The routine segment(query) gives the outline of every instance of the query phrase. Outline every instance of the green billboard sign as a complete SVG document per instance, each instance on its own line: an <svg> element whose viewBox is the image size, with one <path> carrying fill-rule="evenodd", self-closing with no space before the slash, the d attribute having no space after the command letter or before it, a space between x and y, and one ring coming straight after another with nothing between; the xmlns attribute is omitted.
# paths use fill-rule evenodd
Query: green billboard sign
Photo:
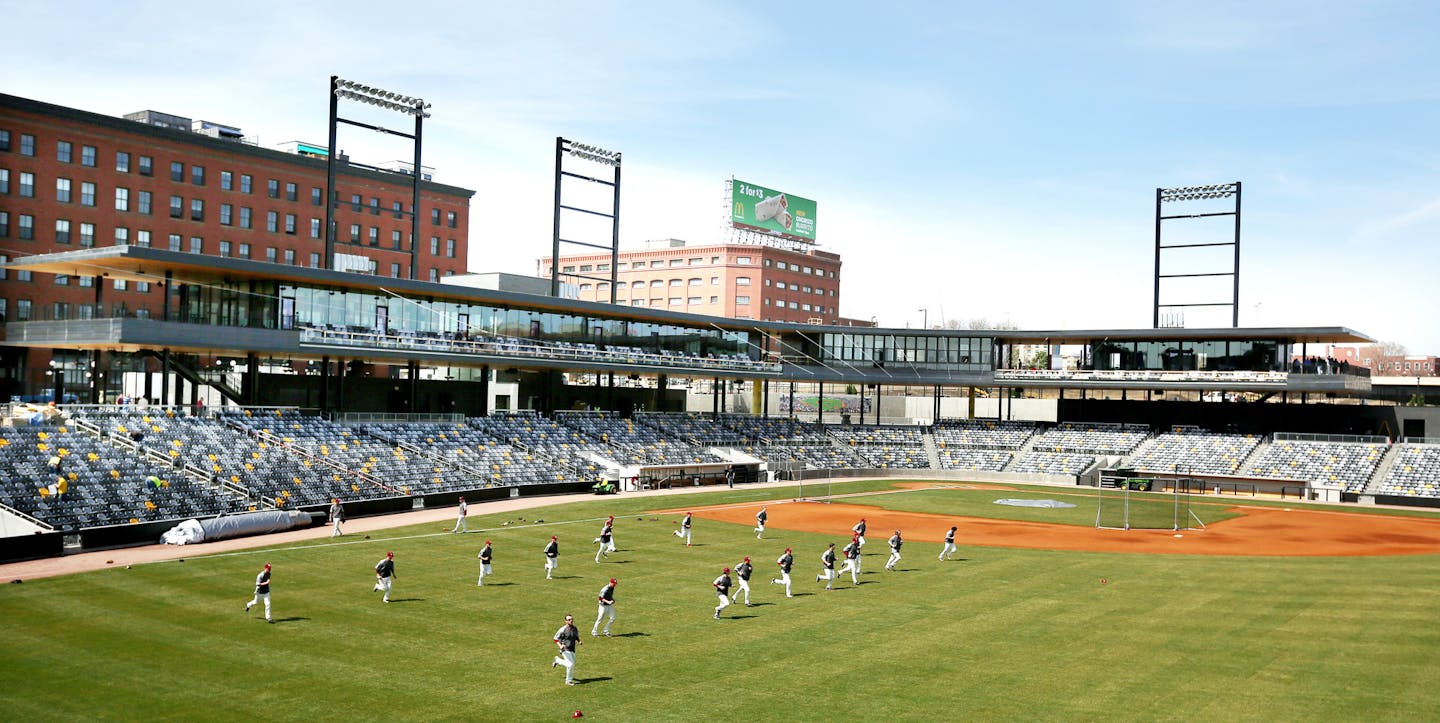
<svg viewBox="0 0 1440 723"><path fill-rule="evenodd" d="M814 201L738 180L732 180L732 226L811 243L815 242L816 205Z"/></svg>

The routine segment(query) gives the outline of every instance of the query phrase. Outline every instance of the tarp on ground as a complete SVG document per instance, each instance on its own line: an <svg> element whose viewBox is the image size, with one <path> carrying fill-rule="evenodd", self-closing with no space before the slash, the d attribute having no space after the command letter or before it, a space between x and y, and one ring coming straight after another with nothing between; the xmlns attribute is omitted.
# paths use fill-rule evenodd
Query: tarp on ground
<svg viewBox="0 0 1440 723"><path fill-rule="evenodd" d="M162 542L169 544L187 544L278 532L307 527L312 523L312 515L302 511L280 511L276 510L230 515L204 520L186 520L162 536Z"/></svg>

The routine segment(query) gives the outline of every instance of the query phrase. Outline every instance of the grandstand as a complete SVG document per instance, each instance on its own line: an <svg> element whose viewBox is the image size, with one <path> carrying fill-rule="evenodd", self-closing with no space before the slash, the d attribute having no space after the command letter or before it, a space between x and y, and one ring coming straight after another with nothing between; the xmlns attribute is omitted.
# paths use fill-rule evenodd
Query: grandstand
<svg viewBox="0 0 1440 723"><path fill-rule="evenodd" d="M1374 475L1387 448L1384 438L1367 438L1306 439L1306 435L1277 433L1272 444L1258 453L1249 473L1258 478L1282 479L1343 485L1346 492L1357 493L1365 489Z"/></svg>
<svg viewBox="0 0 1440 723"><path fill-rule="evenodd" d="M1376 494L1409 497L1440 498L1440 445L1429 443L1405 443L1398 446L1398 457L1375 490Z"/></svg>
<svg viewBox="0 0 1440 723"><path fill-rule="evenodd" d="M1189 474L1235 475L1263 440L1261 436L1211 433L1195 428L1177 428L1145 442L1128 461L1128 466L1144 472L1183 472Z"/></svg>

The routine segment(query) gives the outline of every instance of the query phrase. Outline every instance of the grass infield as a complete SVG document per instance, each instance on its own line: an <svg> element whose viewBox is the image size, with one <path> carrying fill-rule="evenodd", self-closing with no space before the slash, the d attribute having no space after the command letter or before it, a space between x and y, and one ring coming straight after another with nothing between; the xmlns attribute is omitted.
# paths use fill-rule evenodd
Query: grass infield
<svg viewBox="0 0 1440 723"><path fill-rule="evenodd" d="M762 542L747 527L696 519L693 548L671 536L680 515L643 514L646 509L674 506L676 499L619 497L498 516L472 505L469 535L452 535L439 523L356 536L30 581L0 589L0 684L12 720L142 719L203 720L262 719L557 720L580 708L592 720L1066 719L1331 720L1440 719L1440 661L1440 599L1434 583L1437 556L1302 558L1256 558L1086 553L962 547L953 562L937 561L938 545L911 542L898 572L882 571L883 554L867 555L862 584L825 592L813 581L826 541L843 543L846 529L827 536L771 529ZM855 497L855 503L955 514L1022 517L1038 511L990 504L1015 492L954 490ZM753 607L734 605L716 622L710 580L746 555L755 561ZM574 688L551 665L553 633L570 612L583 633ZM618 577L616 638L590 638L596 594L609 577ZM274 565L274 626L259 611L241 612L264 562ZM372 591L374 565L388 549L396 551L397 579L389 606ZM593 540L606 513L616 515L619 553L596 565ZM784 496L784 490L741 490L685 497L693 506ZM785 546L795 548L794 599L767 582ZM486 538L495 542L495 575L477 588L475 554ZM554 533L563 553L557 579L545 581L540 549ZM834 494L888 488L871 482L833 485Z"/></svg>

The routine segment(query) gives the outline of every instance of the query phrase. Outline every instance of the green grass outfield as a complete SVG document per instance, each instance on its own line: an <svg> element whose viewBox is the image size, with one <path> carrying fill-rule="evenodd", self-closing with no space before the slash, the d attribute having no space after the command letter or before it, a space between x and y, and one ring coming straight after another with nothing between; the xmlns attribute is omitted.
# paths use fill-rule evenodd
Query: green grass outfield
<svg viewBox="0 0 1440 723"><path fill-rule="evenodd" d="M845 538L773 530L760 542L747 527L696 519L694 548L672 537L676 515L640 515L642 510L789 496L785 490L748 489L679 497L619 497L495 516L471 506L470 535L441 534L442 523L306 543L32 581L0 587L0 684L9 720L560 720L577 708L596 721L1045 719L1050 720L1434 720L1440 717L1440 556L1372 558L1256 558L1084 553L962 547L955 561L938 562L936 544L910 542L900 572L883 572L881 554L870 554L858 589L845 580L827 594L813 581L823 544ZM756 562L755 607L733 606L715 622L710 580L748 553ZM563 686L563 670L551 670L552 634L569 611L585 636L578 655L578 687ZM619 578L615 638L589 638L596 593L611 575ZM262 563L274 564L275 626L242 611ZM390 606L371 591L373 563L394 549L398 576ZM775 558L786 545L796 548L795 599L768 583ZM928 511L947 511L946 492L853 497L854 503L900 505L908 495ZM592 561L600 519L613 512L620 552L599 566ZM477 589L475 553L487 537L495 542L495 576ZM540 549L552 533L561 539L559 578L545 582ZM953 511L973 515L971 508L1005 508L956 491ZM834 484L833 493L883 489L887 483ZM784 507L771 506L771 524L780 524Z"/></svg>

